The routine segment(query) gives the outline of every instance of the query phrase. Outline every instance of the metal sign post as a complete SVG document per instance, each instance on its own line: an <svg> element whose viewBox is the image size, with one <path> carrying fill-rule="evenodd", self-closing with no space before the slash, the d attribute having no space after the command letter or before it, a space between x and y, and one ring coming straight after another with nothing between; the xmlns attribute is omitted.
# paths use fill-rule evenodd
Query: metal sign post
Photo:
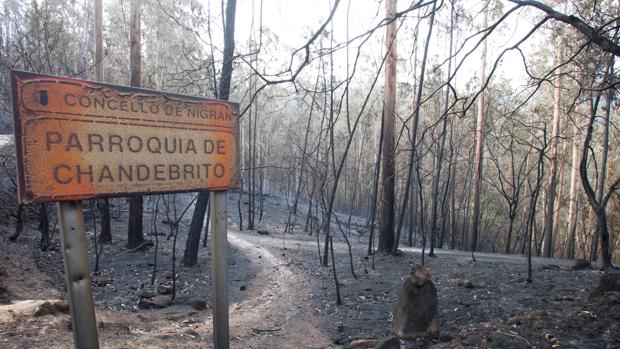
<svg viewBox="0 0 620 349"><path fill-rule="evenodd" d="M229 343L228 285L228 277L227 273L228 265L227 226L227 191L218 191L210 193L211 207L211 214L213 218L212 233L212 242L211 247L212 251L213 299L212 305L213 313L213 339L214 349L229 349Z"/></svg>
<svg viewBox="0 0 620 349"><path fill-rule="evenodd" d="M66 285L69 297L69 303L73 330L74 346L79 349L95 349L99 347L95 314L92 293L90 272L88 264L88 254L83 213L80 200L58 203L58 215L61 227L61 241L64 263Z"/></svg>

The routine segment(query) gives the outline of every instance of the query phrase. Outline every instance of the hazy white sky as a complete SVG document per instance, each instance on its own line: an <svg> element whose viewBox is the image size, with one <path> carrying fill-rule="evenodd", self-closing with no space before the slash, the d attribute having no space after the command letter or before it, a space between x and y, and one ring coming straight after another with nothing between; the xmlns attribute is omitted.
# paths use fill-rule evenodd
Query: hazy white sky
<svg viewBox="0 0 620 349"><path fill-rule="evenodd" d="M317 28L326 20L333 5L333 0L262 0L263 26L269 29L278 38L277 52L271 52L283 66L289 62L291 50L302 46ZM333 28L336 43L345 41L347 33L347 11L349 14L349 37L354 37L366 31L381 21L385 17L384 0L342 0L333 21ZM532 26L531 15L525 15L523 10L519 15L513 15L497 33L489 41L489 63L494 62L493 51L498 55L502 48L510 45L527 33ZM254 18L254 31L258 26L261 0L238 0L237 5L236 36L239 48L243 47L250 35ZM430 50L430 58L436 57L443 60L447 55L447 46L448 40L445 27L447 11L443 10L443 17L436 24ZM515 51L506 55L498 72L517 84L522 83L524 77L521 58ZM412 18L406 22L411 25L403 27L399 33L399 58L409 59L412 45L412 26L418 21ZM475 15L472 21L461 24L469 34L476 30L481 21L481 16L475 16L481 10L483 1L479 0L465 0L460 2L467 12ZM459 80L462 84L476 74L480 63L480 52L475 52L466 62L462 69L463 74ZM380 58L384 49L382 41L386 31L382 29L375 34L375 38L363 51L370 57ZM412 5L412 1L398 0L398 9L403 10ZM426 37L428 19L424 20L420 28L420 37ZM529 43L523 46L526 52L531 52L531 46L541 39L534 37ZM338 66L343 67L344 51L336 58ZM504 11L514 6L511 2L503 1ZM448 3L442 5L447 9ZM417 45L423 44L421 39ZM327 29L331 31L331 24ZM408 77L398 77L404 79Z"/></svg>
<svg viewBox="0 0 620 349"><path fill-rule="evenodd" d="M317 28L328 16L333 5L333 1L325 0L263 0L263 25L276 32L282 41L291 46L300 46L311 32ZM384 10L380 0L354 0L349 4L349 0L342 0L340 4L334 20L335 31L337 40L346 38L346 12L349 5L349 23L351 35L362 32L368 29L372 23L384 17ZM252 5L256 8L255 15L258 19L260 0L239 0L237 6L237 13L240 32L242 36L249 31L252 15ZM378 9L379 18L375 17Z"/></svg>

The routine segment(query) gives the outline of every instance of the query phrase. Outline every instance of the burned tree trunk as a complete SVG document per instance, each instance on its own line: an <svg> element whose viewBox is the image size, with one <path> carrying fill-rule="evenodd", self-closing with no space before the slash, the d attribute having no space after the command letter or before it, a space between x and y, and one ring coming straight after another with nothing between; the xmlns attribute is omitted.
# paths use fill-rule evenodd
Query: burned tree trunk
<svg viewBox="0 0 620 349"><path fill-rule="evenodd" d="M553 245L553 220L555 209L555 204L558 182L558 150L560 123L560 117L561 111L560 107L561 97L561 77L558 77L554 90L553 124L551 142L551 151L550 164L551 168L550 179L550 183L547 196L547 210L545 220L545 231L543 253L544 257L552 257L554 248ZM561 48L558 52L556 60L560 60L561 54Z"/></svg>
<svg viewBox="0 0 620 349"><path fill-rule="evenodd" d="M396 22L394 21L386 26L386 43L388 52L385 67L385 84L383 114L384 125L383 130L384 134L383 139L382 174L382 192L380 212L380 221L378 245L378 251L387 253L391 252L394 242L395 191L395 121L396 91ZM388 0L386 3L386 16L389 17L394 15L396 11L396 0Z"/></svg>
<svg viewBox="0 0 620 349"><path fill-rule="evenodd" d="M186 245L182 261L185 266L193 266L197 264L198 258L198 253L200 244L200 240L202 229L202 227L198 227L192 226L198 222L192 221L190 225L188 233L188 237L186 241ZM207 200L196 204L194 210L202 210L206 212L209 200L207 196Z"/></svg>
<svg viewBox="0 0 620 349"><path fill-rule="evenodd" d="M612 185L610 191L603 197L599 201L590 181L588 175L588 154L591 144L594 124L596 117L596 109L593 107L589 121L583 146L579 170L582 183L587 198L592 210L596 216L597 230L600 240L600 260L603 267L608 268L612 266L609 242L609 234L607 225L606 210L607 203L612 194L618 187L620 183L620 178Z"/></svg>
<svg viewBox="0 0 620 349"><path fill-rule="evenodd" d="M230 91L231 77L233 72L234 34L235 20L236 4L236 0L229 0L226 9L226 19L224 31L224 47L222 69L220 79L219 89L217 97L222 100L228 100ZM192 229L196 229L199 234L202 229L209 195L209 191L201 191L198 195L190 226L190 230L189 234L193 234Z"/></svg>
<svg viewBox="0 0 620 349"><path fill-rule="evenodd" d="M40 248L42 251L46 251L49 246L50 246L51 240L49 229L49 215L47 209L47 203L43 203L39 205L39 229L41 233Z"/></svg>
<svg viewBox="0 0 620 349"><path fill-rule="evenodd" d="M95 80L98 81L103 82L103 64L102 59L103 43L102 20L102 0L95 0L94 12L95 26L95 76ZM101 216L101 232L98 239L102 242L112 242L110 217L109 200L105 198L97 201L97 208L99 209Z"/></svg>
<svg viewBox="0 0 620 349"><path fill-rule="evenodd" d="M374 239L375 223L376 211L378 192L379 179L380 173L381 156L382 152L384 120L382 118L379 136L378 150L375 165L371 206L370 219L369 226L370 224L370 229L367 254L370 256L373 252L374 244Z"/></svg>
<svg viewBox="0 0 620 349"><path fill-rule="evenodd" d="M140 0L132 0L131 5L130 40L130 64L131 86L139 87L141 84L141 55L140 32L140 27L141 5ZM136 196L129 199L129 220L127 248L135 248L144 242L143 229L143 196Z"/></svg>
<svg viewBox="0 0 620 349"><path fill-rule="evenodd" d="M442 115L443 120L439 143L437 145L437 155L435 173L433 177L431 200L432 198L431 229L431 242L429 254L430 257L435 257L434 250L436 246L439 197L439 184L441 177L444 158L445 144L448 121L448 114L450 98L450 90L449 86L446 86L444 105L444 111ZM450 37L449 58L452 56L452 49L453 31L452 28L449 35ZM452 58L448 59L448 67L447 74L449 80L450 79ZM443 228L442 230L442 239L440 239L440 248L443 241ZM453 9L451 15L451 25L453 21ZM448 187L446 183L446 191ZM444 215L444 222L446 217L445 215ZM445 203L445 196L444 198L444 205Z"/></svg>
<svg viewBox="0 0 620 349"><path fill-rule="evenodd" d="M579 166L578 160L579 152L579 128L575 124L573 137L572 156L572 160L569 195L569 207L567 220L568 222L568 229L566 235L565 252L563 257L574 259L575 251L575 239L577 223L578 206L577 193L577 178Z"/></svg>
<svg viewBox="0 0 620 349"><path fill-rule="evenodd" d="M19 236L20 236L23 231L23 213L24 205L22 204L18 204L17 211L14 215L16 219L15 226L15 230L14 232L9 238L10 241L15 242Z"/></svg>
<svg viewBox="0 0 620 349"><path fill-rule="evenodd" d="M420 80L416 94L416 99L413 118L410 143L412 148L410 154L408 166L408 170L400 215L394 241L390 252L394 255L396 254L398 247L405 214L411 186L414 162L416 163L416 167L419 165L415 158L417 138L417 132L422 101L422 94L424 85L425 69L428 55L430 39L432 34L437 4L433 2L433 7L431 11L429 28L425 45L420 72ZM420 185L420 195L422 191L422 187Z"/></svg>
<svg viewBox="0 0 620 349"><path fill-rule="evenodd" d="M475 158L473 176L474 191L473 200L473 215L470 245L470 249L472 253L473 260L473 254L477 249L478 234L479 234L481 204L480 200L482 176L482 170L484 143L485 105L485 94L483 90L479 97L478 104L476 128ZM480 83L483 85L486 80L486 67L487 45L486 39L483 43L480 73ZM485 8L482 28L486 28L488 24L488 12Z"/></svg>

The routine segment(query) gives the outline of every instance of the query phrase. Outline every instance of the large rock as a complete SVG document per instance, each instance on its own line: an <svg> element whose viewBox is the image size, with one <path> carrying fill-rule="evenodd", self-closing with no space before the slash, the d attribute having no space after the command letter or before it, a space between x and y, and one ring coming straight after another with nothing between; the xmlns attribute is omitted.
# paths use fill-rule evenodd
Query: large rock
<svg viewBox="0 0 620 349"><path fill-rule="evenodd" d="M43 303L35 310L33 314L35 317L49 315L54 315L59 313L64 314L69 314L70 311L68 302L61 300L50 300L52 301L47 301Z"/></svg>
<svg viewBox="0 0 620 349"><path fill-rule="evenodd" d="M159 309L169 307L172 303L169 297L165 296L155 296L157 297L149 298L141 298L138 303L138 307L141 309Z"/></svg>
<svg viewBox="0 0 620 349"><path fill-rule="evenodd" d="M106 330L108 332L112 332L116 334L123 334L127 335L131 334L131 331L129 325L125 323L117 322L98 321L98 328L102 330Z"/></svg>
<svg viewBox="0 0 620 349"><path fill-rule="evenodd" d="M180 321L191 320L194 315L198 314L198 311L188 305L184 304L173 304L167 308L158 310L158 315L160 315L165 319L169 321Z"/></svg>
<svg viewBox="0 0 620 349"><path fill-rule="evenodd" d="M69 314L69 306L67 302L62 300L49 299L51 300L22 300L14 301L10 304L0 305L0 325L4 325L13 322L18 318L32 316L37 317L49 315L65 314Z"/></svg>
<svg viewBox="0 0 620 349"><path fill-rule="evenodd" d="M386 338L379 342L375 345L374 349L399 349L401 348L400 344L400 340L398 337L392 336Z"/></svg>
<svg viewBox="0 0 620 349"><path fill-rule="evenodd" d="M184 296L180 296L182 297L178 297L174 300L174 304L179 305L185 305L190 306L196 310L204 310L208 307L207 302L203 299L199 298L195 298Z"/></svg>
<svg viewBox="0 0 620 349"><path fill-rule="evenodd" d="M169 321L181 321L190 319L199 312L190 307L186 305L174 305L174 304L169 307L159 310L158 314L162 316L165 319Z"/></svg>
<svg viewBox="0 0 620 349"><path fill-rule="evenodd" d="M138 292L137 295L140 298L148 298L148 299L152 298L156 296L153 292L146 290L142 290Z"/></svg>
<svg viewBox="0 0 620 349"><path fill-rule="evenodd" d="M599 285L590 293L589 298L591 300L603 296L608 292L620 292L620 273L616 272L607 272L600 276Z"/></svg>
<svg viewBox="0 0 620 349"><path fill-rule="evenodd" d="M461 279L458 281L458 285L468 289L472 289L475 288L475 287L471 280L467 279Z"/></svg>
<svg viewBox="0 0 620 349"><path fill-rule="evenodd" d="M346 348L349 349L363 349L374 348L377 343L378 343L377 339L359 339L351 342L349 344Z"/></svg>
<svg viewBox="0 0 620 349"><path fill-rule="evenodd" d="M393 328L393 333L404 339L427 338L435 338L439 335L438 318L438 306L437 291L432 281L431 281L429 272L423 266L417 265L411 269L411 275L405 279L401 289L398 303L394 313Z"/></svg>
<svg viewBox="0 0 620 349"><path fill-rule="evenodd" d="M574 259L570 263L569 262L568 269L573 270L582 270L588 269L592 268L590 262L584 259Z"/></svg>
<svg viewBox="0 0 620 349"><path fill-rule="evenodd" d="M163 295L167 295L172 293L173 289L172 285L167 283L165 284L159 284L157 289L158 293Z"/></svg>

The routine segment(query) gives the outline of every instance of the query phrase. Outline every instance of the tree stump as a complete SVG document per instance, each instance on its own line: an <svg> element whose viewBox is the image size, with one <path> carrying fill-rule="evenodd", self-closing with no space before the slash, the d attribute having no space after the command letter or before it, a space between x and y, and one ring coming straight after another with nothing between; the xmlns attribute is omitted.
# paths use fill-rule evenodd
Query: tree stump
<svg viewBox="0 0 620 349"><path fill-rule="evenodd" d="M393 328L393 333L404 339L427 338L435 338L439 335L438 318L438 306L437 291L433 283L430 279L430 274L423 266L417 265L411 269L411 275L406 278L401 289L398 303L394 313Z"/></svg>

